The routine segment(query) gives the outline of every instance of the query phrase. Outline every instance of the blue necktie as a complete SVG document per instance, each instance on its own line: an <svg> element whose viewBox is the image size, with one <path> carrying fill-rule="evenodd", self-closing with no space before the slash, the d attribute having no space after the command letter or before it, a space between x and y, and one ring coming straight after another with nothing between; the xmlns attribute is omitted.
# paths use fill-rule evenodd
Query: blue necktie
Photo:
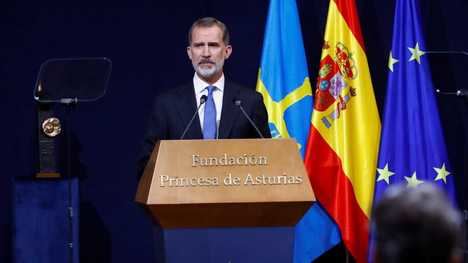
<svg viewBox="0 0 468 263"><path fill-rule="evenodd" d="M213 97L213 92L215 88L214 86L208 86L207 88L208 92L208 96L206 101L205 104L204 112L203 133L203 138L206 139L215 139L216 137L216 130L217 132L216 123L216 109Z"/></svg>

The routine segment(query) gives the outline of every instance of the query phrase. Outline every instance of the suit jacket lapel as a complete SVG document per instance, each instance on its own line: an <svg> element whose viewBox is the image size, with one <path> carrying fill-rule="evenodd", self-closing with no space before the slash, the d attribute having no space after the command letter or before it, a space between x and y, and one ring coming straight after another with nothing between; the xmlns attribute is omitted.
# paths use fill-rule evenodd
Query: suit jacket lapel
<svg viewBox="0 0 468 263"><path fill-rule="evenodd" d="M196 100L194 93L193 83L183 86L179 91L179 96L180 102L175 102L174 105L179 113L180 117L180 124L182 128L182 133L190 121L197 108ZM188 130L185 136L186 139L201 139L202 135L199 117L197 114Z"/></svg>
<svg viewBox="0 0 468 263"><path fill-rule="evenodd" d="M219 139L224 139L228 138L233 125L237 118L239 113L239 109L234 105L233 101L236 97L239 91L236 86L232 85L226 79L224 90L221 117L219 128L219 133L218 135Z"/></svg>

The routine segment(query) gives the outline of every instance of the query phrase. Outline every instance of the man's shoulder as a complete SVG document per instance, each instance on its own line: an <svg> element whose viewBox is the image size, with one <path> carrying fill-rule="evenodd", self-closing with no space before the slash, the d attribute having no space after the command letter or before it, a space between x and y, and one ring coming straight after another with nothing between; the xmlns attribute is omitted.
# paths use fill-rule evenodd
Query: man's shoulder
<svg viewBox="0 0 468 263"><path fill-rule="evenodd" d="M226 80L225 84L225 88L232 89L234 94L237 94L234 96L238 96L243 99L257 99L257 100L261 98L261 94L254 89L255 88L250 88L232 81L230 80Z"/></svg>
<svg viewBox="0 0 468 263"><path fill-rule="evenodd" d="M232 89L244 94L251 95L259 94L254 88L248 87L246 86L230 80L227 80L226 78L225 87Z"/></svg>

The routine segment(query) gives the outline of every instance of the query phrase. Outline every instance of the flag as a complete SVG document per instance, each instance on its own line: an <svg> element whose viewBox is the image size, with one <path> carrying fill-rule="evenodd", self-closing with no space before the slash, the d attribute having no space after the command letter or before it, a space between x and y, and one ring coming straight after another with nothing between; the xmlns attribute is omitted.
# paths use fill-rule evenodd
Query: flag
<svg viewBox="0 0 468 263"><path fill-rule="evenodd" d="M314 111L308 144L306 151L305 162L316 197L336 223L341 233L342 240L350 253L358 263L367 262L367 254L369 234L369 221L373 198L375 173L380 135L380 121L374 94L358 16L354 0L331 0L329 7L323 46L314 100Z"/></svg>
<svg viewBox="0 0 468 263"><path fill-rule="evenodd" d="M405 184L409 187L415 187L425 182L430 182L438 186L446 192L452 203L456 206L453 174L448 159L436 104L429 66L425 50L426 46L421 26L418 0L397 0L395 10L392 46L389 53L386 103L384 111L382 137L376 174L374 205L379 201L387 187L393 184ZM369 254L370 262L374 257L372 247Z"/></svg>
<svg viewBox="0 0 468 263"><path fill-rule="evenodd" d="M273 138L295 138L302 155L304 154L310 125L313 104L311 87L308 75L307 64L303 43L298 13L295 0L271 0L267 18L262 55L257 84L257 89L262 95L268 112L270 129ZM314 205L296 227L296 237L294 251L294 262L309 262L339 242L339 233L333 222L318 205Z"/></svg>
<svg viewBox="0 0 468 263"><path fill-rule="evenodd" d="M374 203L378 201L385 190L389 185L402 183L410 187L416 187L421 184L429 182L438 186L446 192L455 206L454 180L447 154L437 108L428 60L425 51L426 47L421 26L418 0L397 0L394 21L392 47L389 53L387 91L383 120L382 138L376 175Z"/></svg>

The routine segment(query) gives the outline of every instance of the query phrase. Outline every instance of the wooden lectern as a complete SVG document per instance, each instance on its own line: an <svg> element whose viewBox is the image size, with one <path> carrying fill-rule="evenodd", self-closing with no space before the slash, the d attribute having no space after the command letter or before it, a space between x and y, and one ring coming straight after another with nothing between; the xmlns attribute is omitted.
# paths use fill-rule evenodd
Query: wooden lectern
<svg viewBox="0 0 468 263"><path fill-rule="evenodd" d="M149 160L139 184L136 196L136 201L146 206L155 221L164 228L223 227L293 226L299 221L315 200L309 180L295 141L291 139L230 139L228 140L162 140L157 143Z"/></svg>

